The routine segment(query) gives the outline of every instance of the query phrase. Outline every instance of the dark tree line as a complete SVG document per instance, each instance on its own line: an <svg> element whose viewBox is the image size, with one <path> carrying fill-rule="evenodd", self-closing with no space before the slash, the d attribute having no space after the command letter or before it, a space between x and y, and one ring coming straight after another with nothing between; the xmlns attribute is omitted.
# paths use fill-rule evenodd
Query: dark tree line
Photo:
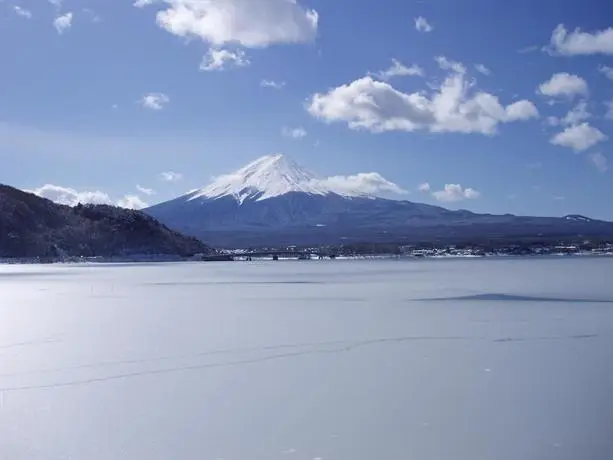
<svg viewBox="0 0 613 460"><path fill-rule="evenodd" d="M0 257L4 257L123 256L139 254L158 254L187 256L198 253L207 253L212 250L195 238L187 237L169 229L151 217L139 211L129 210L107 205L80 205L73 207L59 205L37 196L8 186L0 185Z"/></svg>

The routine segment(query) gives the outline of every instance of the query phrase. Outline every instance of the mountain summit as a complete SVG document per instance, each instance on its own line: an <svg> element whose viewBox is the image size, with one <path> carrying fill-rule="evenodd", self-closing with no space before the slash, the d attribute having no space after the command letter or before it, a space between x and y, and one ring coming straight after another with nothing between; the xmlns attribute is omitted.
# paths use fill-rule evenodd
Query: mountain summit
<svg viewBox="0 0 613 460"><path fill-rule="evenodd" d="M336 244L354 241L419 243L424 242L444 242L449 243L506 238L591 236L613 235L613 224L576 216L560 218L478 214L463 210L455 211L436 206L383 198L379 195L384 191L398 193L403 190L376 173L321 178L302 168L291 159L282 155L273 155L260 158L232 173L218 177L210 185L177 198L148 208L145 212L172 228L217 246L229 247Z"/></svg>
<svg viewBox="0 0 613 460"><path fill-rule="evenodd" d="M314 174L300 167L296 162L282 154L276 154L262 157L232 173L218 177L208 186L189 195L188 200L194 200L199 198L214 199L228 196L232 197L242 204L246 200L260 201L293 192L297 192L318 195L326 195L332 191L320 186L320 179Z"/></svg>
<svg viewBox="0 0 613 460"><path fill-rule="evenodd" d="M188 201L203 199L217 199L230 196L240 204L249 201L261 201L291 193L301 193L320 196L335 195L347 198L354 197L375 198L379 191L395 193L403 193L402 189L395 184L386 180L377 173L369 173L352 176L338 176L327 178L320 177L302 167L292 159L282 154L263 156L232 173L217 177L211 184L199 190L193 191L185 195Z"/></svg>

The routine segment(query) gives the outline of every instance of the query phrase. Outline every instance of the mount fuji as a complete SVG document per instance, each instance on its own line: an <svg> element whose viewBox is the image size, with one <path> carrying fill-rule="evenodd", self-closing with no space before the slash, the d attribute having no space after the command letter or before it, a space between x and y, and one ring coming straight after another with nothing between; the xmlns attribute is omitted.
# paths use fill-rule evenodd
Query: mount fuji
<svg viewBox="0 0 613 460"><path fill-rule="evenodd" d="M303 168L290 158L281 154L262 157L231 174L220 176L211 184L201 190L189 192L187 199L190 201L200 199L218 199L224 197L232 197L240 204L251 201L260 201L281 196L290 193L302 193L314 196L338 195L346 198L355 197L367 197L374 198L378 196L375 191L395 193L402 194L404 190L375 173L360 174L341 181L340 177L322 178Z"/></svg>
<svg viewBox="0 0 613 460"><path fill-rule="evenodd" d="M169 227L200 239L216 247L255 247L260 246L337 244L351 242L457 242L477 239L538 237L613 236L613 223L590 219L582 216L548 217L524 217L507 214L503 215L477 214L465 210L453 211L440 207L388 198L406 191L376 173L360 174L355 176L322 178L306 170L285 155L270 155L258 159L235 172L218 177L206 187L192 191L175 199L152 206L144 211Z"/></svg>

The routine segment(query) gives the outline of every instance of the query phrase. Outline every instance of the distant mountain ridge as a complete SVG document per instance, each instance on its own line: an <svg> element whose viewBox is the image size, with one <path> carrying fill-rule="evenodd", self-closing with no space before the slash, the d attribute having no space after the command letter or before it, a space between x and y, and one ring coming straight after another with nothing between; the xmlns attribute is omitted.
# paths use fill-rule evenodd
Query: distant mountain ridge
<svg viewBox="0 0 613 460"><path fill-rule="evenodd" d="M558 218L505 215L476 214L465 210L453 211L441 207L411 202L386 199L357 190L337 189L282 155L275 155L261 158L231 174L222 176L206 187L149 208L144 211L174 229L203 239L216 246L235 247L294 244L299 245L337 244L359 241L450 242L489 238L518 238L530 236L556 237L613 235L613 223L600 221L577 215Z"/></svg>
<svg viewBox="0 0 613 460"><path fill-rule="evenodd" d="M80 205L73 208L67 206L56 204L48 200L12 187L0 184L0 257L120 256L141 255L170 255L185 256L197 253L207 253L212 250L194 237L187 237L167 228L150 216L139 211L128 210L105 205Z"/></svg>

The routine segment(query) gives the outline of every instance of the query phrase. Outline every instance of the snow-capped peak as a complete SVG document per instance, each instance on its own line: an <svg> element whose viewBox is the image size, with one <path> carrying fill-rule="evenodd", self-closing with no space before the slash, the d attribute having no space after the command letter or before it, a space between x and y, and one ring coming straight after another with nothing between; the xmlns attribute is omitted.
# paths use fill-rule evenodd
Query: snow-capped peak
<svg viewBox="0 0 613 460"><path fill-rule="evenodd" d="M319 184L319 178L311 172L304 169L291 159L281 154L263 156L240 169L230 174L220 176L215 179L213 183L191 195L188 200L200 198L219 198L225 196L232 196L241 203L248 199L253 199L259 201L292 192L301 192L311 194L324 195L331 192Z"/></svg>
<svg viewBox="0 0 613 460"><path fill-rule="evenodd" d="M193 191L186 195L188 201L201 198L208 199L215 199L228 196L235 198L241 204L248 200L260 201L293 192L298 192L313 195L325 195L332 194L347 197L365 197L374 198L377 194L372 192L378 190L387 192L398 193L404 192L401 188L386 180L377 173L358 174L354 176L336 176L328 178L322 178L303 168L290 158L280 154L263 156L235 172L217 177L213 183L200 190Z"/></svg>

